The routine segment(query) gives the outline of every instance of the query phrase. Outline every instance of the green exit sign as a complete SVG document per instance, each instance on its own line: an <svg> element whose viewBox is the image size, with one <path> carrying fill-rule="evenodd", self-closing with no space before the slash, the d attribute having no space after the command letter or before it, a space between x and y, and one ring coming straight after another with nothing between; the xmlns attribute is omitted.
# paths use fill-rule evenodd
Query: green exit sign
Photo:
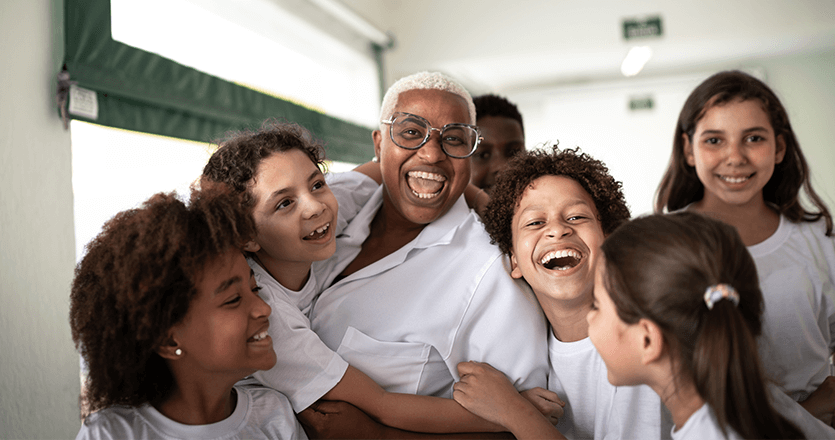
<svg viewBox="0 0 835 440"><path fill-rule="evenodd" d="M661 17L658 16L642 19L624 19L623 24L624 38L627 40L639 38L656 37L661 37L663 32Z"/></svg>
<svg viewBox="0 0 835 440"><path fill-rule="evenodd" d="M641 111L652 110L654 107L654 99L650 96L642 96L640 97L634 97L630 98L629 103L629 109L632 111Z"/></svg>

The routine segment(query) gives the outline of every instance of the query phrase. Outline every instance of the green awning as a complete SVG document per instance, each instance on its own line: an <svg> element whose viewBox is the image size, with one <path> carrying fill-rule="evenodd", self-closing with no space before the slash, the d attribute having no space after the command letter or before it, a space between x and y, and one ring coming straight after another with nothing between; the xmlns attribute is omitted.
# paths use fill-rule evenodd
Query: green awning
<svg viewBox="0 0 835 440"><path fill-rule="evenodd" d="M98 110L96 118L66 112L68 103L62 101L63 112L67 117L118 128L210 143L230 130L259 127L264 120L271 118L296 122L313 132L315 136L325 141L329 159L363 164L374 155L370 135L372 128L360 126L248 88L180 64L164 57L123 44L111 38L110 0L65 0L65 74L70 78L58 85L65 90L69 83L94 92Z"/></svg>

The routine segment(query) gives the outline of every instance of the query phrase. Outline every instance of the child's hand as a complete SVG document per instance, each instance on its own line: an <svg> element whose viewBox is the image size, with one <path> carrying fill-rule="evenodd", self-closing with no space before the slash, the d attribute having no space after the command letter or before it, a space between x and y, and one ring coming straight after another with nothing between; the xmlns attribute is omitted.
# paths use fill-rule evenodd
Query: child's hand
<svg viewBox="0 0 835 440"><path fill-rule="evenodd" d="M348 403L340 401L328 401L320 400L298 414L298 418L309 438L334 438L349 439L354 438L358 439L385 438L383 432L386 427L377 423L362 411Z"/></svg>
<svg viewBox="0 0 835 440"><path fill-rule="evenodd" d="M510 416L508 409L513 403L521 401L526 403L519 393L503 373L486 363L472 362L463 362L458 364L458 371L461 378L459 382L455 383L453 389L453 396L456 401L469 411L491 422L507 427Z"/></svg>
<svg viewBox="0 0 835 440"><path fill-rule="evenodd" d="M533 404L553 425L557 424L559 420L564 414L564 408L565 404L556 393L539 387L523 391L520 394Z"/></svg>
<svg viewBox="0 0 835 440"><path fill-rule="evenodd" d="M554 426L535 406L518 392L505 375L488 364L476 362L463 362L458 364L458 371L461 378L453 387L453 396L456 401L469 411L489 421L505 427L518 439L526 439L565 438ZM551 397L546 390L538 389L545 392L534 398L541 404ZM528 391L537 395L536 389Z"/></svg>
<svg viewBox="0 0 835 440"><path fill-rule="evenodd" d="M835 376L828 376L820 386L804 401L800 403L808 412L828 425L833 426L835 410Z"/></svg>

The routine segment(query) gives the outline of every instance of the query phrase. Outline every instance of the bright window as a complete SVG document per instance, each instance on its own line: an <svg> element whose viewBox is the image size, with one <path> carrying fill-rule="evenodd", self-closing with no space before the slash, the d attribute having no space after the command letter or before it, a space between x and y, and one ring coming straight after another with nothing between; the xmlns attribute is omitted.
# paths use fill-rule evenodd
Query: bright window
<svg viewBox="0 0 835 440"><path fill-rule="evenodd" d="M155 193L176 191L185 201L188 197L190 186L199 178L205 165L215 148L214 144L202 143L111 128L75 120L71 121L72 165L74 204L74 216L77 262L82 258L86 244L100 232L104 223L120 211L137 207ZM330 162L327 169L333 173L352 169L356 164Z"/></svg>
<svg viewBox="0 0 835 440"><path fill-rule="evenodd" d="M141 2L129 0L111 0L112 39L162 56L210 74L320 111L328 115L366 126L375 126L380 102L376 65L370 53L361 53L313 27L270 0L145 0Z"/></svg>

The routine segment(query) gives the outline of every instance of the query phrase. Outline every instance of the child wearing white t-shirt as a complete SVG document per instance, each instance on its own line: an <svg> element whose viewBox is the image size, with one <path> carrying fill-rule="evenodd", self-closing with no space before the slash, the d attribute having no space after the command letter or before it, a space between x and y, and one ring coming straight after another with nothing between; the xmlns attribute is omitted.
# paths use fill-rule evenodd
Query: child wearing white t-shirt
<svg viewBox="0 0 835 440"><path fill-rule="evenodd" d="M556 392L565 404L564 413L555 428L541 416L523 416L531 410L506 383L506 379L486 364L460 363L461 381L455 385L454 398L467 408L510 429L517 437L620 438L662 438L668 435L671 424L657 395L649 387L615 387L608 382L605 365L589 340L585 316L591 308L596 256L605 236L630 217L619 183L610 176L605 165L577 149L561 150L555 147L550 151L538 150L519 153L499 175L484 217L485 226L492 239L510 259L511 276L525 280L532 288L550 324L549 347L551 367L547 387Z"/></svg>
<svg viewBox="0 0 835 440"><path fill-rule="evenodd" d="M678 119L670 164L657 191L656 212L686 210L710 216L735 227L755 260L765 304L762 335L758 341L765 373L790 396L823 421L831 424L835 407L835 387L830 358L835 350L835 239L831 213L812 187L810 173L786 110L774 92L762 81L744 72L726 71L711 76L694 89L684 104Z"/></svg>
<svg viewBox="0 0 835 440"><path fill-rule="evenodd" d="M156 194L139 208L117 214L90 244L75 273L70 300L70 322L74 340L89 368L83 397L93 414L86 416L77 439L204 438L233 439L307 439L285 395L261 385L248 386L236 383L249 374L274 367L276 357L268 330L271 309L257 294L258 288L239 246L253 231L251 220L239 207L237 197L218 187L193 192L188 207L173 194Z"/></svg>
<svg viewBox="0 0 835 440"><path fill-rule="evenodd" d="M682 213L642 217L625 224L609 235L601 247L594 289L594 310L588 314L589 336L608 367L610 383L621 385L647 384L658 394L671 413L675 426L672 434L675 439L730 438L831 438L835 433L805 411L790 413L792 406L800 407L783 394L769 389L760 363L756 340L762 328L763 297L759 287L754 262L734 228L721 222L693 213Z"/></svg>

